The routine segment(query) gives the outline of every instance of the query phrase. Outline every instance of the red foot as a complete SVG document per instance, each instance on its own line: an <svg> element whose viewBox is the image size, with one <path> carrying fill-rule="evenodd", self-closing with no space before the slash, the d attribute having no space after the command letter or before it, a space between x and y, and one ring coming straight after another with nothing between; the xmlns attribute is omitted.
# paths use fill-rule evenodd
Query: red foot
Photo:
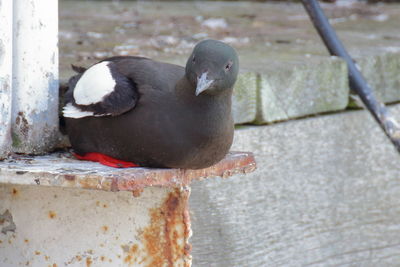
<svg viewBox="0 0 400 267"><path fill-rule="evenodd" d="M131 162L130 162L119 160L103 154L95 152L91 152L83 155L79 155L75 153L71 153L78 159L81 160L85 160L89 161L98 162L103 165L116 168L125 168L134 167L138 167L140 166Z"/></svg>

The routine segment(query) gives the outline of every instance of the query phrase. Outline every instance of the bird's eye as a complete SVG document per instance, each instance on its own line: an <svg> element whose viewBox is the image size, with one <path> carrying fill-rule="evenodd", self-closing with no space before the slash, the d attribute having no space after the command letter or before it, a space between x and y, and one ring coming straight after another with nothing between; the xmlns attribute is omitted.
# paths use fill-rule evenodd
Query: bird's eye
<svg viewBox="0 0 400 267"><path fill-rule="evenodd" d="M230 61L226 64L225 69L225 71L229 71L231 68L233 64L233 63L234 62Z"/></svg>
<svg viewBox="0 0 400 267"><path fill-rule="evenodd" d="M192 61L194 64L195 60L195 56L193 56Z"/></svg>

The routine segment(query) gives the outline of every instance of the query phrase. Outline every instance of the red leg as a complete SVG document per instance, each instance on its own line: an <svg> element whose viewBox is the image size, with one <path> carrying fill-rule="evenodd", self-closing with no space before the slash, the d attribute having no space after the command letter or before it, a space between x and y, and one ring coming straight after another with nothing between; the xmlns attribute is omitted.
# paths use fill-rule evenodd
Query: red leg
<svg viewBox="0 0 400 267"><path fill-rule="evenodd" d="M120 160L116 159L101 153L94 152L90 152L83 155L79 155L75 153L71 153L78 159L81 160L85 160L89 161L98 162L103 165L116 168L125 168L134 167L138 167L140 166L134 163Z"/></svg>

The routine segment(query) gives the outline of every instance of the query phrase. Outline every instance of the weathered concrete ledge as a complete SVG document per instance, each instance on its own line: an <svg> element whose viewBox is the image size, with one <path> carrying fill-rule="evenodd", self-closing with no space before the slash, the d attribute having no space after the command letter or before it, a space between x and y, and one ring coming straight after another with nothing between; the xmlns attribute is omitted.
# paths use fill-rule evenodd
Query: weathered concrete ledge
<svg viewBox="0 0 400 267"><path fill-rule="evenodd" d="M9 184L65 187L92 189L107 191L131 191L139 193L145 188L153 186L170 187L175 187L188 186L192 180L198 180L210 177L228 177L240 173L248 173L256 170L256 164L252 153L246 152L230 152L222 161L208 168L196 170L176 169L136 168L130 168L118 169L105 166L93 162L81 161L74 159L70 153L54 153L43 156L34 156L18 155L0 162L0 183Z"/></svg>

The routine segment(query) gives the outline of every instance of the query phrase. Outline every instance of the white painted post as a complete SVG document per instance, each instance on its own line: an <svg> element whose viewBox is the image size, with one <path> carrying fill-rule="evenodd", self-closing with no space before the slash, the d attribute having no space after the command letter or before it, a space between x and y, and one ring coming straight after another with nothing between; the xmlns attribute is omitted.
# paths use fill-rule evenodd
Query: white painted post
<svg viewBox="0 0 400 267"><path fill-rule="evenodd" d="M58 66L58 0L13 0L14 4L13 15L13 71L12 128L13 150L17 152L39 154L48 151L56 142L58 134Z"/></svg>
<svg viewBox="0 0 400 267"><path fill-rule="evenodd" d="M12 11L13 1L7 0L0 0L0 72L0 159L4 158L11 151L11 98L12 90L11 92L12 80Z"/></svg>

